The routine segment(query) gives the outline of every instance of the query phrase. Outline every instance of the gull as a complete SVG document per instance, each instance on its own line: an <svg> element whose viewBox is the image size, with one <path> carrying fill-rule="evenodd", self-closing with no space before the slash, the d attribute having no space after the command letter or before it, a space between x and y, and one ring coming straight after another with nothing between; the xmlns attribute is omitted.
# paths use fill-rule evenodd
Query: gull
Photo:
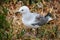
<svg viewBox="0 0 60 40"><path fill-rule="evenodd" d="M34 13L30 12L29 8L26 6L22 6L22 8L21 6L17 12L20 12L22 15L22 23L28 28L37 28L49 22L49 21L53 20L50 13L49 12L46 16L42 16L42 15L35 12Z"/></svg>

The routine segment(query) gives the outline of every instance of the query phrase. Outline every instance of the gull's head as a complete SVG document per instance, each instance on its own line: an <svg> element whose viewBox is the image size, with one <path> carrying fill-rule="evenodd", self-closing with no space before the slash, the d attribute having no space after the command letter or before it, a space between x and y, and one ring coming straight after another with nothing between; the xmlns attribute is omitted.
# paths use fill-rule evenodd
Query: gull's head
<svg viewBox="0 0 60 40"><path fill-rule="evenodd" d="M22 13L20 14L25 14L30 12L28 7L27 6L23 6L19 8L18 12Z"/></svg>

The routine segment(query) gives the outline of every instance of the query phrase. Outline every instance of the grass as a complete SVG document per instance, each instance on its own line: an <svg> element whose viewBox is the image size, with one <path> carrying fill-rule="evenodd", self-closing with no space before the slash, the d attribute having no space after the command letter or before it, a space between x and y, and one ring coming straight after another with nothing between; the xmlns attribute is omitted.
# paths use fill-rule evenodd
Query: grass
<svg viewBox="0 0 60 40"><path fill-rule="evenodd" d="M2 1L4 4L0 6L0 40L59 40L60 39L60 24L59 23L60 23L60 20L59 20L60 19L59 16L57 17L57 20L55 21L53 20L53 22L50 23L50 24L46 24L38 28L38 34L37 35L35 35L32 33L33 35L25 35L26 34L26 28L25 28L25 25L22 23L22 21L21 21L21 15L15 15L15 12L20 6L24 5L24 4L28 6L32 12L38 12L40 14L42 9L37 7L36 3L33 2L32 5L29 5L27 3L30 3L28 1L23 3L23 4L22 4L18 1L18 2L17 1L14 2L14 1L12 1L10 3L8 3L9 2L9 0L6 0L5 2ZM59 13L58 11L60 10L60 7L59 7L60 5L59 5L60 3L58 1L51 1L50 3L49 0L46 0L44 2L42 1L42 3L44 7L43 7L44 12L46 12L46 13L49 12L50 10L49 10L51 8L52 5L53 9L51 13L52 15L56 14L56 15L60 15L58 14ZM57 10L57 12L56 13L54 11ZM38 1L38 3L42 0ZM15 2L17 2L16 4ZM54 9L56 7L56 9ZM55 2L53 3L53 2ZM56 5L58 5L56 6ZM42 14L44 14L42 13ZM7 3L6 2L7 2ZM8 4L7 4L8 3ZM25 3L26 3L26 4ZM3 6L4 5L4 6ZM36 31L37 31L37 30Z"/></svg>

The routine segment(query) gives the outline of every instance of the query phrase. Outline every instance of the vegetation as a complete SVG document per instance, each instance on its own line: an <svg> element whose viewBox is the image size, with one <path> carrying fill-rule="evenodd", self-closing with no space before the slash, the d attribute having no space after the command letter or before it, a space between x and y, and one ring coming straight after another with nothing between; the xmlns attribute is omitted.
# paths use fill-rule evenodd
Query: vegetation
<svg viewBox="0 0 60 40"><path fill-rule="evenodd" d="M60 0L1 0L0 3L0 40L59 40L60 38ZM51 12L51 13L53 16L54 20L53 20L49 22L51 24L46 24L38 28L38 30L33 31L33 29L30 33L32 34L28 34L29 32L30 31L26 32L27 28L26 30L25 26L21 21L21 15L17 14L14 13L22 6L25 5L29 7L31 12L37 12L42 15L47 15L46 14L46 13ZM38 32L35 36L34 32ZM42 7L37 6L39 5ZM43 13L44 13L45 14L43 14Z"/></svg>

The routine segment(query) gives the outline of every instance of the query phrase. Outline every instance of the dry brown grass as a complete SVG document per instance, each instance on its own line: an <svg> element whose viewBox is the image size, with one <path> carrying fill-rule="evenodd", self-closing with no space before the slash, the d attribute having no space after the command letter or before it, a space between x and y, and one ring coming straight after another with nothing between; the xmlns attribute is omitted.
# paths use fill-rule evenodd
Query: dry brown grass
<svg viewBox="0 0 60 40"><path fill-rule="evenodd" d="M29 5L27 6L31 9L30 10L34 12L34 10L37 12L43 14L41 15L46 15L47 12L52 11L51 12L51 13L53 16L54 19L57 15L57 18L50 22L50 24L43 25L42 27L38 28L38 32L37 36L33 35L29 35L28 37L28 35L24 36L24 31L22 30L25 30L25 26L23 24L21 20L21 15L17 14L18 15L15 15L16 9L17 11L20 7L20 5L21 7L23 3L19 2L16 4L12 4L12 3L11 1L8 5L7 3L7 6L9 10L9 12L7 16L7 19L10 23L11 21L11 27L13 31L12 34L13 34L12 39L13 40L54 40L52 39L57 40L59 40L60 38L60 3L58 1L50 2L45 2L44 0L43 4L47 7L42 8L44 9L43 13L44 11L44 14L40 12L43 12L40 10L43 10L38 8L38 6L36 10L34 7L35 7L35 4ZM53 10L51 11L50 8L51 9L52 9ZM53 9L51 8L51 7L53 7ZM21 33L22 33L22 34L21 35Z"/></svg>

